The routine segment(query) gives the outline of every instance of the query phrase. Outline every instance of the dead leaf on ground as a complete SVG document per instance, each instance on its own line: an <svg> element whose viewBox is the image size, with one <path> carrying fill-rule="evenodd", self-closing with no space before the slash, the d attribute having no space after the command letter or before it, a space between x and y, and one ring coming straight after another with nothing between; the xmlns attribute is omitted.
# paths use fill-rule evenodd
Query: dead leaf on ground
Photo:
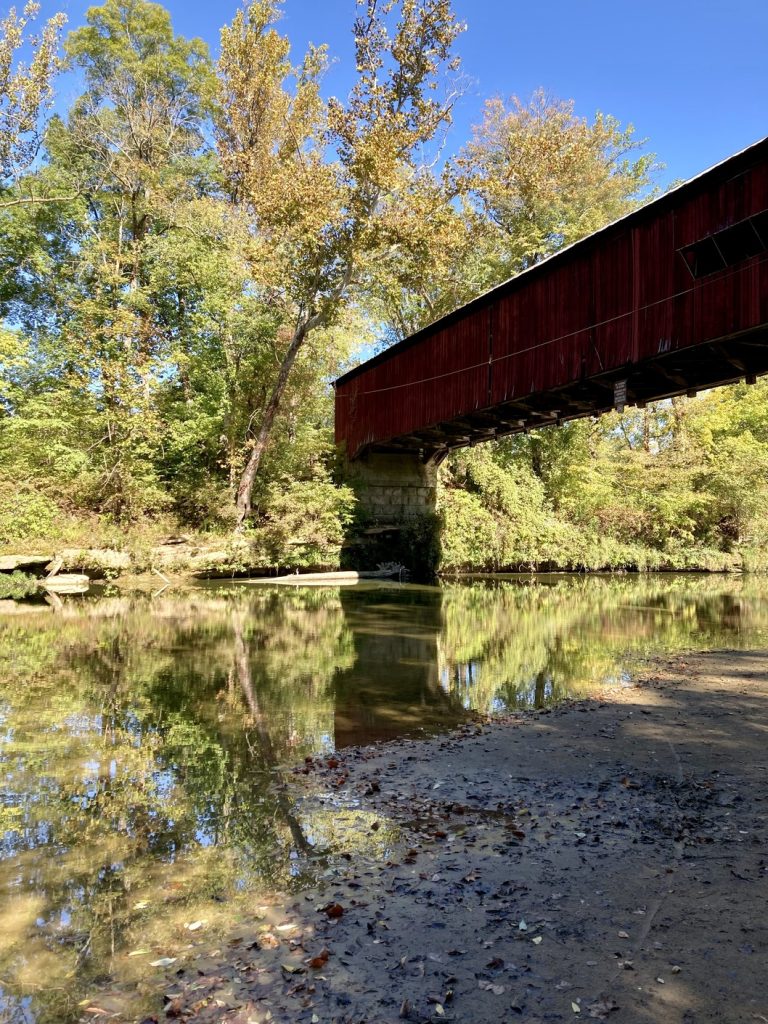
<svg viewBox="0 0 768 1024"><path fill-rule="evenodd" d="M292 975L294 974L305 973L305 968L301 965L294 965L286 963L281 964L281 969L287 973Z"/></svg>
<svg viewBox="0 0 768 1024"><path fill-rule="evenodd" d="M603 1020L607 1019L610 1013L620 1009L619 1004L612 998L607 996L603 996L588 1006L589 1015L591 1019Z"/></svg>
<svg viewBox="0 0 768 1024"><path fill-rule="evenodd" d="M324 947L318 955L308 960L307 962L310 967L315 970L324 967L328 960L330 955L330 951Z"/></svg>
<svg viewBox="0 0 768 1024"><path fill-rule="evenodd" d="M489 991L496 995L502 995L505 991L505 985L494 983L484 980L479 980L478 985L479 988L485 991Z"/></svg>

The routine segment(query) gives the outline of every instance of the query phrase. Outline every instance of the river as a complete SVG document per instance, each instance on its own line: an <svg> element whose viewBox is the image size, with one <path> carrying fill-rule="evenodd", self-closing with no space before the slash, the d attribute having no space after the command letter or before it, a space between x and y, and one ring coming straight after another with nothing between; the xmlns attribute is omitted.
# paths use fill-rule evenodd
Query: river
<svg viewBox="0 0 768 1024"><path fill-rule="evenodd" d="M253 907L276 891L300 890L344 855L383 859L397 836L371 826L352 800L322 811L295 799L286 783L306 758L354 745L451 729L471 715L541 707L571 696L603 695L630 682L649 657L689 650L768 648L768 578L662 576L510 577L430 586L378 584L312 589L265 588L246 583L212 584L154 595L116 591L63 599L60 604L0 602L0 756L2 775L0 876L0 1021L29 1024L80 1020L84 1013L140 1014L155 998L156 963L172 960L199 929L231 931L243 906Z"/></svg>

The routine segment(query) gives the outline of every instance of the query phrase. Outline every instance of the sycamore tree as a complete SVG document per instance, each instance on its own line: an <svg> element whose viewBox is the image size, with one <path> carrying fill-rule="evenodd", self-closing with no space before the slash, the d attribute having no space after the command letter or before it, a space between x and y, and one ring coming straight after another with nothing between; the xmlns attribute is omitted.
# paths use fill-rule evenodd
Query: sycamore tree
<svg viewBox="0 0 768 1024"><path fill-rule="evenodd" d="M403 191L395 217L408 230L401 230L395 244L382 254L377 273L370 283L369 302L386 329L386 344L402 338L526 268L630 211L648 197L655 158L638 153L644 141L635 139L632 127L623 128L614 118L598 113L592 122L576 115L573 102L553 99L538 90L526 104L514 97L507 103L498 97L486 103L483 120L474 128L472 140L439 170L423 167Z"/></svg>
<svg viewBox="0 0 768 1024"><path fill-rule="evenodd" d="M526 105L515 96L508 104L498 97L487 102L482 123L474 128L473 138L455 162L458 186L485 223L489 284L494 284L593 232L647 200L655 157L637 154L645 142L634 138L633 126L623 128L615 118L598 113L592 122L575 114L573 101L554 100L539 90Z"/></svg>
<svg viewBox="0 0 768 1024"><path fill-rule="evenodd" d="M44 24L39 34L32 33L31 28L40 11L40 3L27 2L21 14L12 6L7 15L0 19L0 209L41 198L33 190L19 188L24 176L37 159L42 139L42 117L53 101L53 81L62 64L59 49L60 33L66 21L64 14L56 14ZM31 53L27 62L20 57L26 52Z"/></svg>
<svg viewBox="0 0 768 1024"><path fill-rule="evenodd" d="M268 399L250 425L248 453L237 489L237 526L241 529L250 513L253 490L293 368L315 332L338 325L378 258L391 246L392 207L405 180L417 170L422 150L451 119L452 98L438 96L441 77L455 65L450 52L461 29L447 0L358 0L358 16L354 25L357 78L348 100L323 100L319 86L328 59L324 48L311 47L298 67L291 64L288 41L275 28L279 10L276 0L259 0L246 6L222 32L219 105L216 132L219 152L233 201L248 213L252 227L250 261L254 288L280 316L281 330L276 332L274 353L278 368Z"/></svg>

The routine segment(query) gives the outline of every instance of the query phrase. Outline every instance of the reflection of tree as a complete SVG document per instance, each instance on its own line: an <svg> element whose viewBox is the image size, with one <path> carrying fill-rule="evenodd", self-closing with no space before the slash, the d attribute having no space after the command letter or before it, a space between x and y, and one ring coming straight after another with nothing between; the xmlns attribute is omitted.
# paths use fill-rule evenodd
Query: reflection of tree
<svg viewBox="0 0 768 1024"><path fill-rule="evenodd" d="M118 974L124 983L139 975L142 962L125 959L125 950L150 944L166 953L178 945L179 917L188 920L198 905L211 916L211 897L228 900L257 884L286 887L297 869L290 850L310 846L272 767L324 746L333 727L332 680L334 670L350 661L350 644L337 598L333 594L281 601L266 593L156 601L120 598L90 605L65 603L61 615L18 616L0 623L0 729L2 769L6 777L4 820L10 824L0 863L0 919L14 921L14 928L0 926L0 972L19 991L40 991L35 1010L39 1021L62 1021L77 1015L76 1000L98 978Z"/></svg>
<svg viewBox="0 0 768 1024"><path fill-rule="evenodd" d="M234 648L233 652L236 675L247 704L251 712L252 724L257 732L262 759L273 769L278 765L271 737L253 685L249 655L243 636L242 620L236 615L233 620ZM310 851L311 845L304 834L300 823L286 794L284 779L273 776L276 805L289 828L297 850L305 854Z"/></svg>
<svg viewBox="0 0 768 1024"><path fill-rule="evenodd" d="M443 612L445 624L440 643L441 676L448 691L468 706L489 710L495 706L518 707L540 706L615 676L625 656L694 648L708 648L719 645L741 646L759 630L768 638L768 611L760 578L628 577L556 577L445 586Z"/></svg>
<svg viewBox="0 0 768 1024"><path fill-rule="evenodd" d="M60 612L0 618L0 764L5 782L0 820L7 830L0 849L0 972L16 992L35 991L35 1015L41 1024L77 1017L77 1001L103 978L124 990L144 984L147 957L128 958L125 951L145 947L157 956L174 956L189 940L182 923L200 918L231 924L257 887L285 887L304 880L323 847L384 852L387 826L373 832L348 808L293 805L282 780L281 769L336 742L454 723L464 707L528 706L612 675L625 652L753 643L757 629L768 639L768 606L761 580L622 578L343 591L198 591L178 597L65 600Z"/></svg>

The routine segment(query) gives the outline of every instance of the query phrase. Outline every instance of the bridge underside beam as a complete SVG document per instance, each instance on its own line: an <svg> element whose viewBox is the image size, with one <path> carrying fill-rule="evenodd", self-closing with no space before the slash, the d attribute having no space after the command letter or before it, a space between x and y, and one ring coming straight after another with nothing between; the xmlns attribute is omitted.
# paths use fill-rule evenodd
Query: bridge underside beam
<svg viewBox="0 0 768 1024"><path fill-rule="evenodd" d="M768 373L768 335L751 333L664 354L638 364L625 366L606 374L576 381L562 389L524 396L493 407L476 410L448 422L440 422L368 447L366 451L377 453L413 453L426 462L439 462L451 450L540 427L603 413L614 409L614 385L620 381L626 381L626 405L643 406L649 402L674 397Z"/></svg>

